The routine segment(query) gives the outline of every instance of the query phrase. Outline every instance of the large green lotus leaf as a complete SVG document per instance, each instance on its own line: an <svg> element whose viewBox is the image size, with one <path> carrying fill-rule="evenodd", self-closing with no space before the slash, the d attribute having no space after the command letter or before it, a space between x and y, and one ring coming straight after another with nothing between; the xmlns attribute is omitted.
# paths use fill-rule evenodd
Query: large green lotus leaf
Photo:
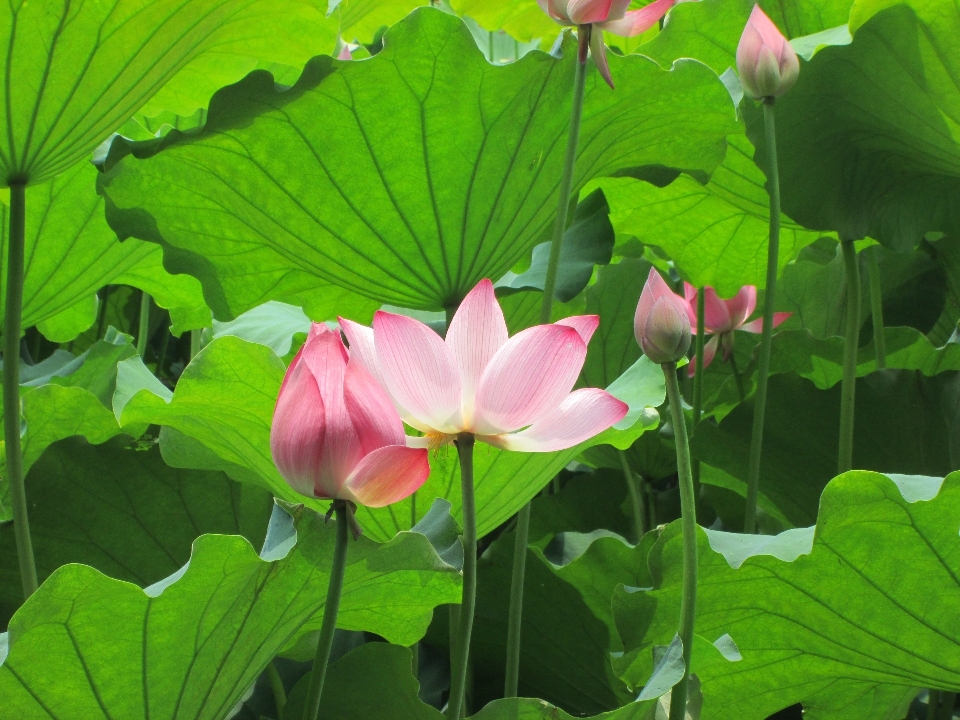
<svg viewBox="0 0 960 720"><path fill-rule="evenodd" d="M635 237L644 243L662 248L670 257L683 277L696 286L712 285L722 297L732 297L744 285L765 286L769 226L768 198L764 175L753 161L754 148L743 135L729 137L726 157L705 186L685 174L662 189L641 181L627 178L602 181L611 209L611 219L620 237ZM798 256L802 249L819 238L823 233L807 230L783 216L781 220L779 266L781 270Z"/></svg>
<svg viewBox="0 0 960 720"><path fill-rule="evenodd" d="M25 328L39 323L52 342L68 342L92 325L96 317L96 291L108 284L129 284L150 292L161 307L171 308L173 314L205 309L201 287L195 278L185 275L170 275L162 267L162 251L154 244L136 241L120 243L102 215L104 203L95 190L97 170L85 162L80 162L52 180L30 187L26 193L27 206L25 248L25 267L22 323ZM0 253L7 254L8 206L0 203ZM5 274L0 280L0 288L5 288ZM209 324L209 309L205 317Z"/></svg>
<svg viewBox="0 0 960 720"><path fill-rule="evenodd" d="M960 147L957 142L960 107L956 78L960 77L957 44L960 27L960 13L940 3L920 1L889 7L857 26L879 4L867 3L851 26L855 31L851 45L826 48L801 68L798 84L777 103L777 131L783 210L806 227L836 231L843 237L856 239L869 236L894 249L911 249L928 229L955 232L960 226L960 213L950 200L960 189ZM762 135L756 111L747 124L753 134Z"/></svg>
<svg viewBox="0 0 960 720"><path fill-rule="evenodd" d="M139 145L115 141L100 188L108 198L108 218L122 238L131 235L163 243L179 252L166 258L169 269L178 264L202 280L207 300L218 318L228 319L269 299L287 301L315 286L318 279L403 308L438 310L457 303L482 277L499 278L527 254L555 219L557 186L566 136L575 50L570 40L561 59L537 51L508 66L489 65L459 18L426 7L414 12L387 33L383 52L368 60L351 63L316 57L293 89L278 92L269 73L256 73L215 96L205 129L196 134L169 133L163 140ZM697 62L684 62L667 72L642 57L610 58L619 87L613 92L594 71L588 78L575 193L591 178L652 164L708 173L721 161L725 136L736 128L728 94L714 74Z"/></svg>
<svg viewBox="0 0 960 720"><path fill-rule="evenodd" d="M680 3L672 11L664 28L653 40L641 46L639 51L667 65L683 57L693 57L707 64L719 74L731 67L736 68L736 49L754 3L750 0L702 0L691 4ZM790 39L819 33L848 23L852 0L763 0L758 3L778 27Z"/></svg>
<svg viewBox="0 0 960 720"><path fill-rule="evenodd" d="M730 634L743 658L737 662L696 667L705 696L701 720L737 718L759 720L798 701L812 707L818 720L870 720L900 717L892 712L921 687L960 690L960 536L956 531L960 505L960 473L946 479L884 475L856 470L834 479L824 490L816 527L790 530L777 536L745 536L713 531L699 532L697 635L708 637ZM650 646L670 641L677 629L682 571L682 544L680 522L668 525L646 559L654 581L652 590L621 587L613 597L613 612L626 653L615 661L628 684L643 683L650 672Z"/></svg>
<svg viewBox="0 0 960 720"><path fill-rule="evenodd" d="M55 572L14 616L9 629L9 654L0 669L0 689L5 717L32 718L45 712L57 718L158 717L223 718L277 653L297 635L320 627L333 553L335 524L304 508L294 508L295 520L277 507L260 558L243 536L203 535L195 541L189 563L178 572L146 590L106 576L85 565L66 565ZM429 537L410 531L381 546L365 538L350 543L338 627L372 632L399 644L409 645L423 636L436 605L459 601L461 580L458 569L444 561ZM444 508L437 507L431 525L447 540L457 532Z"/></svg>
<svg viewBox="0 0 960 720"><path fill-rule="evenodd" d="M296 0L126 0L70 2L63 0L39 3L17 0L8 4L0 16L0 34L7 49L6 62L7 75L17 79L0 90L0 101L6 109L1 126L5 142L0 154L0 167L6 179L40 183L76 164L155 95L154 106L188 116L204 105L215 90L242 77L262 59L297 65L319 52L332 50L337 28L309 3Z"/></svg>
<svg viewBox="0 0 960 720"><path fill-rule="evenodd" d="M121 375L114 407L122 426L156 424L172 429L196 441L209 452L201 457L196 446L179 455L176 466L225 469L233 477L257 482L282 499L323 510L327 503L299 496L282 479L272 461L269 443L271 419L285 368L271 348L225 335L206 346L185 369L171 399L142 382L144 374ZM475 452L475 481L479 535L486 534L513 515L577 455L598 442L627 446L644 431L656 426L659 419L652 407L662 403L662 386L644 379L660 369L649 363L638 363L626 377L628 388L617 396L629 403L633 412L623 429L613 428L569 450L553 453L520 453L503 451L480 443ZM434 498L444 498L452 504L455 518L459 515L461 504L459 462L454 448L447 447L430 454L431 476L414 497L380 509L361 508L358 516L369 537L383 541L414 525L415 502L420 509L417 519ZM211 452L223 465L211 465Z"/></svg>
<svg viewBox="0 0 960 720"><path fill-rule="evenodd" d="M960 438L956 404L960 391L957 373L946 373L929 379L916 372L887 369L860 379L857 384L854 435L854 467L892 473L943 476L955 467L952 458ZM818 391L811 383L794 375L775 375L770 380L760 478L764 510L786 526L801 526L815 522L821 491L836 472L839 437L840 386ZM705 483L721 485L745 497L749 448L753 415L753 400L734 408L717 426L707 419L697 426L692 442L696 454L706 465L702 477Z"/></svg>
<svg viewBox="0 0 960 720"><path fill-rule="evenodd" d="M50 446L33 466L26 479L32 538L39 575L43 579L66 563L84 563L118 579L146 586L174 572L189 559L191 543L203 533L243 533L255 546L262 543L272 507L270 494L253 486L236 484L222 473L175 469L165 465L156 446L128 447L128 440L120 438L95 447L78 438L68 438ZM22 603L13 524L0 525L0 627L5 627L14 610Z"/></svg>

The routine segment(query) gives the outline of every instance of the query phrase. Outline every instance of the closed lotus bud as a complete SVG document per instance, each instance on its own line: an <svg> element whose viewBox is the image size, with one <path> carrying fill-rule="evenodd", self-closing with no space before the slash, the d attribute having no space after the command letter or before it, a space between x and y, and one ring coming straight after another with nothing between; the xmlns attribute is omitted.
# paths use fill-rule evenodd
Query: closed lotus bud
<svg viewBox="0 0 960 720"><path fill-rule="evenodd" d="M790 44L760 7L755 5L743 32L737 50L736 59L739 77L745 94L755 100L771 97L780 97L793 87L799 74L799 62L796 54Z"/></svg>
<svg viewBox="0 0 960 720"><path fill-rule="evenodd" d="M640 298L634 320L635 336L644 353L654 362L659 364L678 361L684 357L689 349L691 341L691 327L684 300L673 293L667 284L655 269L651 268Z"/></svg>

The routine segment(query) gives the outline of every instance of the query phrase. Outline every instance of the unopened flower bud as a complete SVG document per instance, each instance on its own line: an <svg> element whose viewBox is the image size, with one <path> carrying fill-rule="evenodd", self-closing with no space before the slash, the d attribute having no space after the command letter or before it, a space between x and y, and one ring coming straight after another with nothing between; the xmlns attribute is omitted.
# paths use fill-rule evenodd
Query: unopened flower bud
<svg viewBox="0 0 960 720"><path fill-rule="evenodd" d="M644 353L655 363L675 362L684 357L689 349L691 341L691 327L684 300L673 293L656 270L652 267L640 298L634 320L635 336Z"/></svg>
<svg viewBox="0 0 960 720"><path fill-rule="evenodd" d="M756 101L768 97L780 97L793 87L799 75L799 62L795 52L786 39L759 6L755 5L743 32L737 49L736 60L739 77L745 94Z"/></svg>

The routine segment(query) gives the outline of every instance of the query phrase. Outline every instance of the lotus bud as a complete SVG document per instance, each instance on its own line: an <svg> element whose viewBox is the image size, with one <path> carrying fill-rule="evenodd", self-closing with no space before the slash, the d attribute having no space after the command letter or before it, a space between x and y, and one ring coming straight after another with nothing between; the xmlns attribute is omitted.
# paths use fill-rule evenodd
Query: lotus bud
<svg viewBox="0 0 960 720"><path fill-rule="evenodd" d="M667 284L655 269L651 268L640 298L634 320L635 336L644 353L654 362L659 364L678 361L686 355L691 343L691 327L684 300L673 293Z"/></svg>
<svg viewBox="0 0 960 720"><path fill-rule="evenodd" d="M799 74L799 62L796 54L790 44L760 7L755 5L743 32L737 50L736 59L739 77L745 94L755 100L780 97L793 87Z"/></svg>

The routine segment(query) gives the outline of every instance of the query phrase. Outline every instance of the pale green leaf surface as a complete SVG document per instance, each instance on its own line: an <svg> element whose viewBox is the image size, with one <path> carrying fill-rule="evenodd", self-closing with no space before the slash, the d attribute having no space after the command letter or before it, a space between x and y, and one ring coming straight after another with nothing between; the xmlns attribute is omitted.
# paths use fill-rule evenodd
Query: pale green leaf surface
<svg viewBox="0 0 960 720"><path fill-rule="evenodd" d="M204 131L189 135L172 132L163 141L131 146L136 155L117 160L130 148L116 141L100 188L109 198L108 218L122 237L133 235L172 245L204 285L205 295L218 318L228 319L270 299L290 302L322 280L391 305L436 311L460 300L482 277L499 278L525 256L553 221L575 59L570 42L561 60L537 51L506 67L488 64L460 19L426 7L415 12L388 31L383 52L362 62L312 61L295 87L278 93L269 74L258 73L216 95ZM594 71L589 75L574 193L592 178L652 164L707 173L722 160L723 138L736 129L734 112L724 86L704 65L687 61L666 72L643 57L610 58L619 85L613 92ZM167 268L179 262L168 255Z"/></svg>
<svg viewBox="0 0 960 720"><path fill-rule="evenodd" d="M719 535L700 533L697 635L708 637L729 632L743 657L735 663L699 667L694 654L694 670L701 679L704 696L702 720L734 718L757 720L799 701L814 707L819 720L873 720L878 717L895 717L890 710L918 687L960 690L960 599L958 512L960 505L960 475L954 474L942 482L934 478L892 478L857 470L834 479L824 491L815 536L793 535L792 562L765 553L769 540L756 537L758 545L736 570L715 548ZM619 589L614 597L614 616L627 652L617 663L627 682L644 682L651 667L650 646L667 642L677 630L681 573L680 522L669 525L647 556L655 587L651 591ZM912 492L931 499L909 502L903 496ZM881 700L886 714L881 714L874 700Z"/></svg>

